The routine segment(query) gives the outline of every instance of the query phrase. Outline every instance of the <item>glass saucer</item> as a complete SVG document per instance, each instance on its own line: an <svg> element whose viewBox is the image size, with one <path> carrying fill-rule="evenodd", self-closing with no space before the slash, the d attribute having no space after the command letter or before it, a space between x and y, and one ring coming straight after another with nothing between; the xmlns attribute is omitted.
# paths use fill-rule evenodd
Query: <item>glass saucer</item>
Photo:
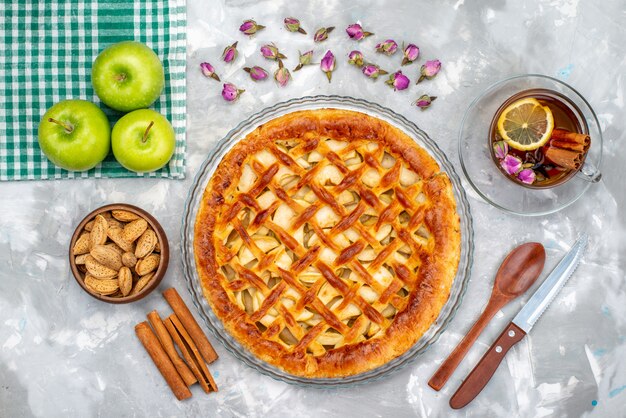
<svg viewBox="0 0 626 418"><path fill-rule="evenodd" d="M348 97L334 96L313 96L294 99L271 106L243 121L225 136L210 153L197 174L191 187L186 201L182 220L181 241L184 274L189 292L200 317L219 342L239 360L258 371L277 380L316 388L331 388L351 386L368 383L386 376L401 369L433 345L449 324L460 306L470 277L474 245L472 219L468 202L459 178L452 164L432 139L412 122L389 109L368 101ZM435 322L413 347L398 357L379 367L366 372L341 378L306 378L290 374L257 358L230 334L216 315L205 297L196 267L194 252L194 231L195 221L205 188L223 157L236 143L260 125L279 116L296 111L322 108L332 108L353 110L379 118L402 130L413 139L431 155L451 180L460 220L461 236L461 251L459 264L449 297Z"/></svg>
<svg viewBox="0 0 626 418"><path fill-rule="evenodd" d="M597 117L589 103L575 89L563 82L554 78L537 74L528 74L509 77L490 86L470 104L464 115L459 135L459 153L462 169L466 178L475 191L487 202L504 211L524 216L534 216L554 213L570 205L580 198L593 183L584 173L595 171L599 173L602 156L602 134ZM517 94L530 89L542 89L551 90L564 96L575 106L586 123L591 140L591 146L587 154L584 165L578 173L562 184L548 188L529 188L512 181L504 175L493 160L491 154L491 143L489 139L490 124L499 107L508 99ZM601 177L597 175L594 180L598 181Z"/></svg>

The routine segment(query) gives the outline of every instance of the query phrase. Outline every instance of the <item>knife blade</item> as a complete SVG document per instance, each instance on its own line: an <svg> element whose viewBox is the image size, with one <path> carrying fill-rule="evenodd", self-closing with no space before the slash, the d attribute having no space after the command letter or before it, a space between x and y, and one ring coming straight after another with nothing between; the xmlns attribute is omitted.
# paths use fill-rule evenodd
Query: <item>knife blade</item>
<svg viewBox="0 0 626 418"><path fill-rule="evenodd" d="M454 409L459 409L467 405L481 392L493 375L495 371L510 348L522 339L531 329L576 269L582 257L588 242L587 234L583 233L528 301L500 335L459 387L450 400L450 406Z"/></svg>

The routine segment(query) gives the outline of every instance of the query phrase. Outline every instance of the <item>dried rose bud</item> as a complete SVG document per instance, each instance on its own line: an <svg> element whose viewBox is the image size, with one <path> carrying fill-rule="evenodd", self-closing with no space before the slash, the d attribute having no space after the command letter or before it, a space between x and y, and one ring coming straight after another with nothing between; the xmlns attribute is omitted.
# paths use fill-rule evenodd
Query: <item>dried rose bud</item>
<svg viewBox="0 0 626 418"><path fill-rule="evenodd" d="M322 27L315 32L314 37L314 42L321 42L327 39L329 34L334 30L334 27L327 27L329 28Z"/></svg>
<svg viewBox="0 0 626 418"><path fill-rule="evenodd" d="M383 75L388 74L385 70L380 69L377 65L373 64L367 64L362 67L362 71L364 75L368 77L368 78L377 79L379 75Z"/></svg>
<svg viewBox="0 0 626 418"><path fill-rule="evenodd" d="M421 66L420 72L420 76L416 83L416 84L420 82L425 78L430 79L437 75L441 68L441 62L438 60L430 60Z"/></svg>
<svg viewBox="0 0 626 418"><path fill-rule="evenodd" d="M410 80L405 75L404 76L400 70L395 73L390 75L389 79L385 83L394 88L394 90L403 90L407 88L410 84Z"/></svg>
<svg viewBox="0 0 626 418"><path fill-rule="evenodd" d="M356 23L349 25L346 30L347 33L350 38L354 40L359 41L369 36L373 35L373 33L365 31L363 31L363 29L361 25L357 23Z"/></svg>
<svg viewBox="0 0 626 418"><path fill-rule="evenodd" d="M511 155L506 155L505 158L500 161L500 165L508 174L513 175L517 174L522 168L522 163L521 159L515 156Z"/></svg>
<svg viewBox="0 0 626 418"><path fill-rule="evenodd" d="M358 67L362 67L364 62L363 60L364 60L363 54L359 51L357 50L353 50L355 51L350 52L348 61L349 64L354 65Z"/></svg>
<svg viewBox="0 0 626 418"><path fill-rule="evenodd" d="M309 50L308 52L302 53L299 52L299 63L294 70L295 71L299 71L303 66L312 64L313 50Z"/></svg>
<svg viewBox="0 0 626 418"><path fill-rule="evenodd" d="M397 43L393 40L389 39L385 41L380 43L375 46L376 51L380 53L383 53L389 56L394 54L396 51L398 47Z"/></svg>
<svg viewBox="0 0 626 418"><path fill-rule="evenodd" d="M257 24L255 20L250 19L244 21L239 28L239 30L243 33L247 35L252 35L261 30L265 28L265 26Z"/></svg>
<svg viewBox="0 0 626 418"><path fill-rule="evenodd" d="M504 159L508 153L509 149L508 144L504 141L498 141L493 144L494 155L495 153L496 158L500 159Z"/></svg>
<svg viewBox="0 0 626 418"><path fill-rule="evenodd" d="M236 100L245 90L241 89L238 89L234 84L230 83L225 83L223 87L222 94L222 96L226 101L231 102Z"/></svg>
<svg viewBox="0 0 626 418"><path fill-rule="evenodd" d="M534 183L536 179L536 175L533 169L528 168L522 170L517 174L517 178L521 181L526 184L532 184Z"/></svg>
<svg viewBox="0 0 626 418"><path fill-rule="evenodd" d="M325 55L322 59L320 65L321 70L326 73L329 82L331 82L332 74L333 70L334 72L336 62L335 57L330 50L328 50Z"/></svg>
<svg viewBox="0 0 626 418"><path fill-rule="evenodd" d="M408 44L404 49L404 57L401 65L403 66L411 63L416 60L419 56L420 51L418 47L417 46L413 44Z"/></svg>
<svg viewBox="0 0 626 418"><path fill-rule="evenodd" d="M279 68L275 71L274 76L275 79L281 87L285 87L291 78L291 75L289 71L283 64L281 60L278 60L279 66Z"/></svg>
<svg viewBox="0 0 626 418"><path fill-rule="evenodd" d="M199 65L204 76L208 78L212 78L217 81L221 81L220 80L219 76L215 73L215 69L214 68L211 64L207 62L204 62Z"/></svg>
<svg viewBox="0 0 626 418"><path fill-rule="evenodd" d="M307 32L303 29L300 26L300 21L297 19L292 17L288 17L284 19L284 24L286 29L291 32L298 32L302 34L306 34Z"/></svg>
<svg viewBox="0 0 626 418"><path fill-rule="evenodd" d="M235 42L235 43L225 48L222 55L222 58L225 62L229 63L235 60L237 56L237 46L238 42Z"/></svg>
<svg viewBox="0 0 626 418"><path fill-rule="evenodd" d="M266 79L268 75L267 71L263 69L264 68L257 66L253 66L255 67L246 67L242 69L247 72L254 81L258 81Z"/></svg>
<svg viewBox="0 0 626 418"><path fill-rule="evenodd" d="M272 60L284 59L288 58L286 56L279 52L278 48L275 45L271 44L267 44L263 46L262 46L260 50L264 58Z"/></svg>
<svg viewBox="0 0 626 418"><path fill-rule="evenodd" d="M413 103L417 106L422 110L423 110L427 109L436 98L435 96L430 96L426 94L425 94L421 96Z"/></svg>

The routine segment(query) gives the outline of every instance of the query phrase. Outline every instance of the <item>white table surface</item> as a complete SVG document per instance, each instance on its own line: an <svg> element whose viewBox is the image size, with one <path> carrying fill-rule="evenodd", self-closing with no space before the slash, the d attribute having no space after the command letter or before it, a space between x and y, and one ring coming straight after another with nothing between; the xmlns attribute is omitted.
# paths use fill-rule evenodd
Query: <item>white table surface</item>
<svg viewBox="0 0 626 418"><path fill-rule="evenodd" d="M210 2L188 0L188 88L187 177L183 181L139 179L68 180L0 183L0 417L35 416L252 416L453 416L502 417L582 416L611 417L626 416L626 219L625 162L626 4L623 0L511 1L350 1L225 0ZM539 73L559 78L580 91L596 110L604 136L603 179L572 206L552 215L528 218L506 214L483 202L464 179L475 226L474 264L468 289L458 314L436 344L405 368L380 381L353 389L325 390L298 387L271 379L244 365L216 343L220 359L211 367L221 391L208 395L193 386L193 398L178 403L134 335L134 327L151 309L170 312L159 291L174 285L190 305L191 300L182 271L180 240L181 216L187 192L201 163L218 140L239 122L267 106L295 97L322 94L346 95L380 103L413 121L433 138L458 169L457 133L467 104L492 82L520 73ZM499 311L441 393L429 389L427 380L471 326L489 297L494 274L506 253L518 243L540 241L547 249L546 272L557 262L582 230L590 234L590 247L581 266L526 339L511 350L485 390L466 408L454 412L447 404L452 393L527 298L528 294ZM74 282L67 261L68 242L75 225L91 210L114 201L139 205L156 216L168 233L172 255L169 269L159 289L138 303L114 306L91 299ZM345 26L358 20L375 35L358 45L370 57L375 43L384 38L417 43L423 57L404 71L413 80L424 59L440 58L444 68L437 78L395 93L380 80L373 84L346 63L346 54L357 45L346 37ZM260 45L274 41L289 58L285 62L290 69L297 64L297 52L312 48L311 34L320 26L336 26L328 41L314 46L317 63L328 47L334 51L339 63L330 85L317 66L302 69L285 89L272 81L253 84L241 68L255 64L274 69L258 52ZM201 61L213 62L221 78L247 90L236 104L228 104L220 98L221 84L203 77L198 69ZM237 31L240 22L251 17L268 27L250 40ZM221 49L238 39L240 56L232 66L220 62ZM310 36L288 33L282 26L283 17L298 16ZM409 104L424 91L439 98L424 113ZM398 67L399 57L376 56L376 61L389 71Z"/></svg>

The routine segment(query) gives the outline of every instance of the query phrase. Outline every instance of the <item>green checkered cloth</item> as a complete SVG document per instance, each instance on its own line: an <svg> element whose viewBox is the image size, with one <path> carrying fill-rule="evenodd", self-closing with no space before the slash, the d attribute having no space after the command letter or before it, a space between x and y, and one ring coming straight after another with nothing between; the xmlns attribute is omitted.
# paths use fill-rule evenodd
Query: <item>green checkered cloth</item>
<svg viewBox="0 0 626 418"><path fill-rule="evenodd" d="M100 177L143 177L184 178L185 160L186 95L185 70L186 46L186 19L185 0L60 0L36 1L0 0L0 180L23 180ZM99 166L85 172L71 172L56 167L42 153L38 144L37 134L39 122L46 110L54 104L65 99L85 99L97 104L105 111L112 125L122 114L112 110L100 102L91 85L91 69L93 61L103 48L123 40L133 40L144 42L154 50L162 61L165 69L165 88L159 99L151 107L165 115L172 124L176 133L176 145L175 154L167 166L153 173L139 174L126 170L117 163L111 153Z"/></svg>

